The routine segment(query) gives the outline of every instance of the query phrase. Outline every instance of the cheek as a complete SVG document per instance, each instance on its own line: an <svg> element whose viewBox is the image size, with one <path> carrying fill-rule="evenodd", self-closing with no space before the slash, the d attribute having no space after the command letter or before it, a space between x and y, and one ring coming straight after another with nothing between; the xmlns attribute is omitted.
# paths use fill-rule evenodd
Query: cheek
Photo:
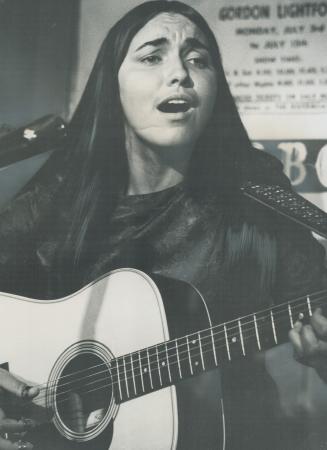
<svg viewBox="0 0 327 450"><path fill-rule="evenodd" d="M216 82L214 82L210 80L207 80L209 81L203 83L200 88L200 92L199 92L201 100L201 122L206 121L207 121L209 117L213 111L216 100L217 93L217 89Z"/></svg>
<svg viewBox="0 0 327 450"><path fill-rule="evenodd" d="M144 77L134 73L133 76L126 74L119 77L119 81L120 99L123 111L127 119L130 124L137 124L144 120L147 113L152 113L150 99L152 98L151 93L151 86Z"/></svg>
<svg viewBox="0 0 327 450"><path fill-rule="evenodd" d="M214 105L216 101L217 93L217 79L215 74L211 75L207 81L205 88L205 93L207 100L208 107L213 109Z"/></svg>

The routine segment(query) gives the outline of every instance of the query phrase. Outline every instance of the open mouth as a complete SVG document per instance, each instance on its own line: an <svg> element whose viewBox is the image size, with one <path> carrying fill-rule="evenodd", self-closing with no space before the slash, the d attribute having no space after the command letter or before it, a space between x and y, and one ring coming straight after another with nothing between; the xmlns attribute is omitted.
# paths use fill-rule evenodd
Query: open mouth
<svg viewBox="0 0 327 450"><path fill-rule="evenodd" d="M184 113L188 111L191 107L192 106L190 102L190 101L183 99L171 99L164 101L158 105L159 112L160 111L164 113Z"/></svg>

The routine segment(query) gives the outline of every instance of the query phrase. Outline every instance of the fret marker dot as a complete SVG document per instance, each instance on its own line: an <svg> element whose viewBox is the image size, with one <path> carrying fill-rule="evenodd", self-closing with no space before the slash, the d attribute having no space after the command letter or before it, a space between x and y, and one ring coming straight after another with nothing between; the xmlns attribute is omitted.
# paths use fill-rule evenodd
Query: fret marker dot
<svg viewBox="0 0 327 450"><path fill-rule="evenodd" d="M147 370L149 369L145 368L144 369L144 373L147 373Z"/></svg>
<svg viewBox="0 0 327 450"><path fill-rule="evenodd" d="M162 362L162 366L165 366L166 365L165 362Z"/></svg>
<svg viewBox="0 0 327 450"><path fill-rule="evenodd" d="M196 344L196 340L193 340L192 343L194 346Z"/></svg>
<svg viewBox="0 0 327 450"><path fill-rule="evenodd" d="M237 342L237 338L235 336L232 338L232 342L235 343Z"/></svg>
<svg viewBox="0 0 327 450"><path fill-rule="evenodd" d="M304 314L303 313L299 313L299 317L298 315L299 319L299 320L303 320L304 318Z"/></svg>
<svg viewBox="0 0 327 450"><path fill-rule="evenodd" d="M198 360L197 362L196 360L195 365L198 366L199 364Z"/></svg>

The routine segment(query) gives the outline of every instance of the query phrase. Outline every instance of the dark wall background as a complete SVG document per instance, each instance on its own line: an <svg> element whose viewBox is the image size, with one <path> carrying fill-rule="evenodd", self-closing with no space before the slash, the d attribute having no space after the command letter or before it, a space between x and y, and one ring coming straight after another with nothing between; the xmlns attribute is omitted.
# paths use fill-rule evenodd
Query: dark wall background
<svg viewBox="0 0 327 450"><path fill-rule="evenodd" d="M4 124L15 126L31 121L49 113L56 113L66 118L69 106L71 85L74 75L75 59L77 43L79 0L0 0L0 127Z"/></svg>

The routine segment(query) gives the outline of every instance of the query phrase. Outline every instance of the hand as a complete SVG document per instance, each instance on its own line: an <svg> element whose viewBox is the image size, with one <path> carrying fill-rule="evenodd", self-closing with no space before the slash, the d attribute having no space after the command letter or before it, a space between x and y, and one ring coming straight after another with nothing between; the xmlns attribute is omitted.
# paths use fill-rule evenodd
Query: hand
<svg viewBox="0 0 327 450"><path fill-rule="evenodd" d="M311 367L315 368L320 377L327 383L327 318L322 313L321 308L317 308L314 312L309 323L304 325L298 321L294 324L294 328L290 331L289 336L294 348L296 360Z"/></svg>
<svg viewBox="0 0 327 450"><path fill-rule="evenodd" d="M23 419L18 420L7 418L0 404L0 450L9 450L30 449L34 448L32 444L28 442L24 442L19 439L19 435L28 431L36 425L36 423L29 419ZM37 387L29 387L24 383L18 380L6 370L0 368L0 387L2 394L4 391L12 394L22 401L31 400L38 395L39 391ZM14 434L18 434L18 438L16 439L10 440L9 436Z"/></svg>

